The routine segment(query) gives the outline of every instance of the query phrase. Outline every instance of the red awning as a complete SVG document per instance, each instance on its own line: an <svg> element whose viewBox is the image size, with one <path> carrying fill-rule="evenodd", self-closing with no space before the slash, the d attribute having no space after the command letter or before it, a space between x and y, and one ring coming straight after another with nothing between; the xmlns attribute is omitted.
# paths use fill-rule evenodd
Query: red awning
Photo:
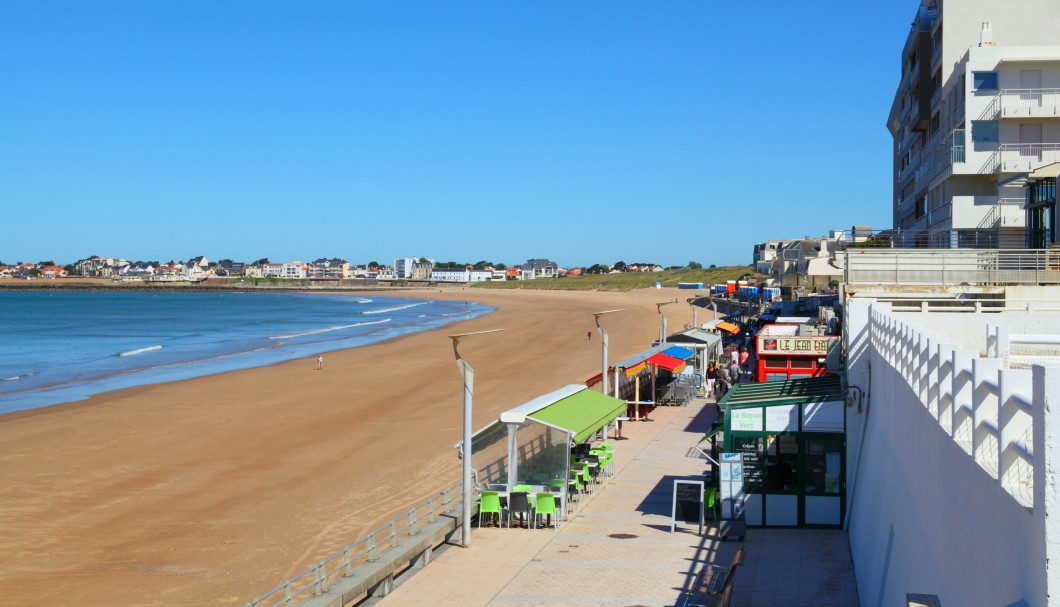
<svg viewBox="0 0 1060 607"><path fill-rule="evenodd" d="M648 358L646 362L671 371L675 371L679 370L685 366L686 362L660 352Z"/></svg>

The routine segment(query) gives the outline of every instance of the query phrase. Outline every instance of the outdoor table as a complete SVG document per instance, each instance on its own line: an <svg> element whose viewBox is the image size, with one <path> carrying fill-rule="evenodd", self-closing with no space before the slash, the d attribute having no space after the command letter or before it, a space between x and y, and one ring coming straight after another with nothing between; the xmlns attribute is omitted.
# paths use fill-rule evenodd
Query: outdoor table
<svg viewBox="0 0 1060 607"><path fill-rule="evenodd" d="M531 507L536 509L536 497L537 493L550 493L554 495L557 502L557 506L561 512L565 512L565 505L562 491L558 491L555 487L536 485L531 485L531 490L528 495ZM511 492L504 490L497 490L496 492L501 500L503 509L507 509L508 499Z"/></svg>

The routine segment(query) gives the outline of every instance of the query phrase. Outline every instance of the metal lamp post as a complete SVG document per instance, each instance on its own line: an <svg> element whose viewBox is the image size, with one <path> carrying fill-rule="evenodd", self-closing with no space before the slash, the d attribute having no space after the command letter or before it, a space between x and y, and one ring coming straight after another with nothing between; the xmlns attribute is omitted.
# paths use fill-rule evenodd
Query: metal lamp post
<svg viewBox="0 0 1060 607"><path fill-rule="evenodd" d="M666 343L667 327L667 320L662 311L663 306L677 303L678 299L675 299L663 302L656 303L658 313L661 319L661 331L659 343L661 344Z"/></svg>
<svg viewBox="0 0 1060 607"><path fill-rule="evenodd" d="M602 357L602 394L608 395L608 336L606 330L600 325L600 317L603 315L623 311L625 309L612 309L593 313L596 326L599 331L601 337Z"/></svg>
<svg viewBox="0 0 1060 607"><path fill-rule="evenodd" d="M458 367L461 371L463 378L463 440L460 454L462 461L462 546L466 548L471 546L471 461L473 381L474 371L471 365L461 357L458 347L462 339L482 334L499 332L503 329L489 330L449 336L453 341L453 347Z"/></svg>
<svg viewBox="0 0 1060 607"><path fill-rule="evenodd" d="M700 298L700 294L696 293L694 297L688 299L687 301L691 307L692 315L692 328L699 329L697 314L697 307L694 303Z"/></svg>

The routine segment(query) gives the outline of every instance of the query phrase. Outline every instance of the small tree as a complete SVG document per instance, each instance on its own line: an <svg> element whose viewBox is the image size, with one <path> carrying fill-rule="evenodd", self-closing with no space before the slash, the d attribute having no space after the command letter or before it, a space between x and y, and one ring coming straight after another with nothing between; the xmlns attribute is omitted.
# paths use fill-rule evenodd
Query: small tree
<svg viewBox="0 0 1060 607"><path fill-rule="evenodd" d="M54 261L55 260L46 260L44 261L39 261L37 264L38 267L50 266L54 266L56 265Z"/></svg>
<svg viewBox="0 0 1060 607"><path fill-rule="evenodd" d="M254 264L258 265L262 265L270 263L269 259L268 257L264 257L254 262Z"/></svg>
<svg viewBox="0 0 1060 607"><path fill-rule="evenodd" d="M703 265L701 263L694 261L689 261L687 265L688 269L694 269L696 270L703 269Z"/></svg>
<svg viewBox="0 0 1060 607"><path fill-rule="evenodd" d="M618 261L614 264L613 269L616 271L623 272L625 271L627 266L625 262L623 261Z"/></svg>

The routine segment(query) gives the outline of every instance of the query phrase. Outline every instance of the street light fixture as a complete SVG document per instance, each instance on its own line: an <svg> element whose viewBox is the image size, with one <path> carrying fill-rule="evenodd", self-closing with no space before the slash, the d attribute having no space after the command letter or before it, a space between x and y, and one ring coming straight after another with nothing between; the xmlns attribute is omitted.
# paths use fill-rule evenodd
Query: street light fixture
<svg viewBox="0 0 1060 607"><path fill-rule="evenodd" d="M489 330L448 336L453 340L453 348L458 367L461 371L463 378L463 435L462 448L460 453L462 461L462 546L466 548L471 546L471 471L472 411L473 381L474 371L471 365L461 357L458 347L462 339L474 336L502 331L502 329Z"/></svg>
<svg viewBox="0 0 1060 607"><path fill-rule="evenodd" d="M663 306L677 303L678 300L675 298L668 301L656 303L657 309L662 322L659 343L662 344L666 343L667 327L667 320L662 311Z"/></svg>
<svg viewBox="0 0 1060 607"><path fill-rule="evenodd" d="M600 316L607 314L624 311L624 309L613 309L593 313L596 326L599 331L601 337L602 351L602 394L608 395L608 336L606 330L600 325Z"/></svg>
<svg viewBox="0 0 1060 607"><path fill-rule="evenodd" d="M692 328L697 329L699 328L697 316L697 308L698 306L694 303L700 298L700 294L696 293L694 297L688 299L687 302L690 305L692 313Z"/></svg>

